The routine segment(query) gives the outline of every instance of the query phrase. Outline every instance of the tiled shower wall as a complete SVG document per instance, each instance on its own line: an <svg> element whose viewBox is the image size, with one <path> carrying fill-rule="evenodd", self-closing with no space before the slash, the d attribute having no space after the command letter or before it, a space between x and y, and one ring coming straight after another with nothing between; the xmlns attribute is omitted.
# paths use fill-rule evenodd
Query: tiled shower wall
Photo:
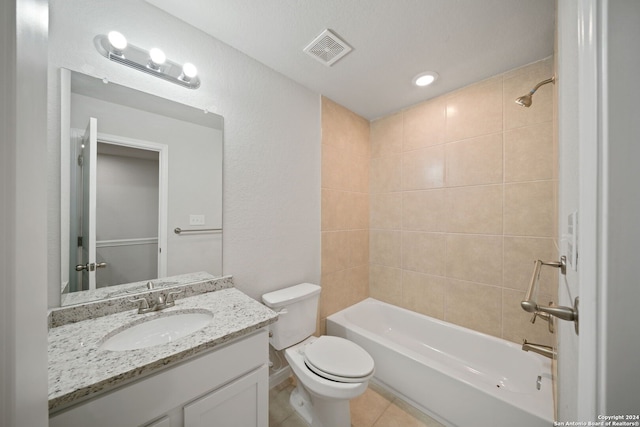
<svg viewBox="0 0 640 427"><path fill-rule="evenodd" d="M370 126L368 121L323 96L322 101L322 186L321 239L322 243L321 280L322 288L320 310L320 332L324 333L325 317L367 297L369 284L369 196Z"/></svg>
<svg viewBox="0 0 640 427"><path fill-rule="evenodd" d="M322 177L322 267L321 332L326 316L369 296L437 318L519 343L524 339L550 345L555 342L544 321L529 323L530 317L518 304L524 297L535 259L555 260L557 164L554 144L552 89L549 84L538 89L531 108L517 106L513 100L553 74L553 59L550 58L477 83L370 123L329 100L323 98ZM555 299L557 272L547 268L542 274L539 300L545 303Z"/></svg>

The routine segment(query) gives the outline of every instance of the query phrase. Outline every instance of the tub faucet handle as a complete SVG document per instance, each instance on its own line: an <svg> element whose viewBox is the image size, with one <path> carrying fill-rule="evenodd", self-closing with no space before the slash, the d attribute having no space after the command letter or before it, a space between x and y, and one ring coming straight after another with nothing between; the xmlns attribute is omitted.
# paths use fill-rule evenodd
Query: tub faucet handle
<svg viewBox="0 0 640 427"><path fill-rule="evenodd" d="M553 334L554 332L554 321L552 316L548 313L537 310L536 310L533 315L531 319L531 324L535 324L537 318L539 317L544 320L548 322L548 328L549 332ZM552 306L553 302L549 302L549 306Z"/></svg>

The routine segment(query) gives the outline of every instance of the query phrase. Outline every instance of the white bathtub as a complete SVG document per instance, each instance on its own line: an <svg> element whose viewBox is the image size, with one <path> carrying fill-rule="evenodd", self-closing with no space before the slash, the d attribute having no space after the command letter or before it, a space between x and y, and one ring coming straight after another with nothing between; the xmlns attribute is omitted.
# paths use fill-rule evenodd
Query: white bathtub
<svg viewBox="0 0 640 427"><path fill-rule="evenodd" d="M427 414L447 425L463 427L501 427L505 426L532 427L553 425L553 404L550 360L534 353L522 351L519 345L369 298L327 318L327 334L346 338L358 344L368 351L375 361L375 380ZM541 387L536 389L539 375Z"/></svg>

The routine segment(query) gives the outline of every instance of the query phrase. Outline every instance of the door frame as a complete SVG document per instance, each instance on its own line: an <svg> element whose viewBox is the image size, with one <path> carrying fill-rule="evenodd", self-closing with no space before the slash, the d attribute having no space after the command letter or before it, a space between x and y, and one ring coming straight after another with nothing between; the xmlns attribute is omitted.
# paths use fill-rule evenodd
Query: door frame
<svg viewBox="0 0 640 427"><path fill-rule="evenodd" d="M602 273L606 264L603 254L604 236L606 232L602 218L603 208L607 201L606 181L606 173L603 169L602 134L604 122L600 109L605 89L602 84L604 71L600 68L600 59L606 49L606 44L601 42L600 38L603 34L599 0L578 0L578 88L579 186L578 194L579 202L579 261L578 265L580 306L580 328L577 390L578 394L578 420L597 420L597 380L599 364L599 345L598 316L601 312L602 304L598 290L603 278Z"/></svg>
<svg viewBox="0 0 640 427"><path fill-rule="evenodd" d="M168 166L169 146L165 144L108 134L98 132L98 143L104 143L143 150L157 152L159 157L158 161L159 167L158 186L159 184L158 213L158 268L157 272L159 277L167 277L167 262L168 222L167 218L168 214Z"/></svg>

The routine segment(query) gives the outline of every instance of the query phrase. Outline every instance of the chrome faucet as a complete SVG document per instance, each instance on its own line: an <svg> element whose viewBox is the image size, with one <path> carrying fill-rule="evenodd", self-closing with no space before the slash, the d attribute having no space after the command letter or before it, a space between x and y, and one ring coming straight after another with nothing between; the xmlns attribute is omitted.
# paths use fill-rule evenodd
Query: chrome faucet
<svg viewBox="0 0 640 427"><path fill-rule="evenodd" d="M551 359L556 359L557 354L551 346L544 345L531 343L527 342L526 339L523 341L522 350L525 351L531 351Z"/></svg>
<svg viewBox="0 0 640 427"><path fill-rule="evenodd" d="M184 290L169 292L166 295L159 291L150 295L151 299L151 306L146 298L142 297L130 300L128 301L139 303L138 314L143 314L155 311L159 311L171 307L175 306L175 297L183 292ZM147 284L147 288L150 290L154 289L153 283L150 280Z"/></svg>

